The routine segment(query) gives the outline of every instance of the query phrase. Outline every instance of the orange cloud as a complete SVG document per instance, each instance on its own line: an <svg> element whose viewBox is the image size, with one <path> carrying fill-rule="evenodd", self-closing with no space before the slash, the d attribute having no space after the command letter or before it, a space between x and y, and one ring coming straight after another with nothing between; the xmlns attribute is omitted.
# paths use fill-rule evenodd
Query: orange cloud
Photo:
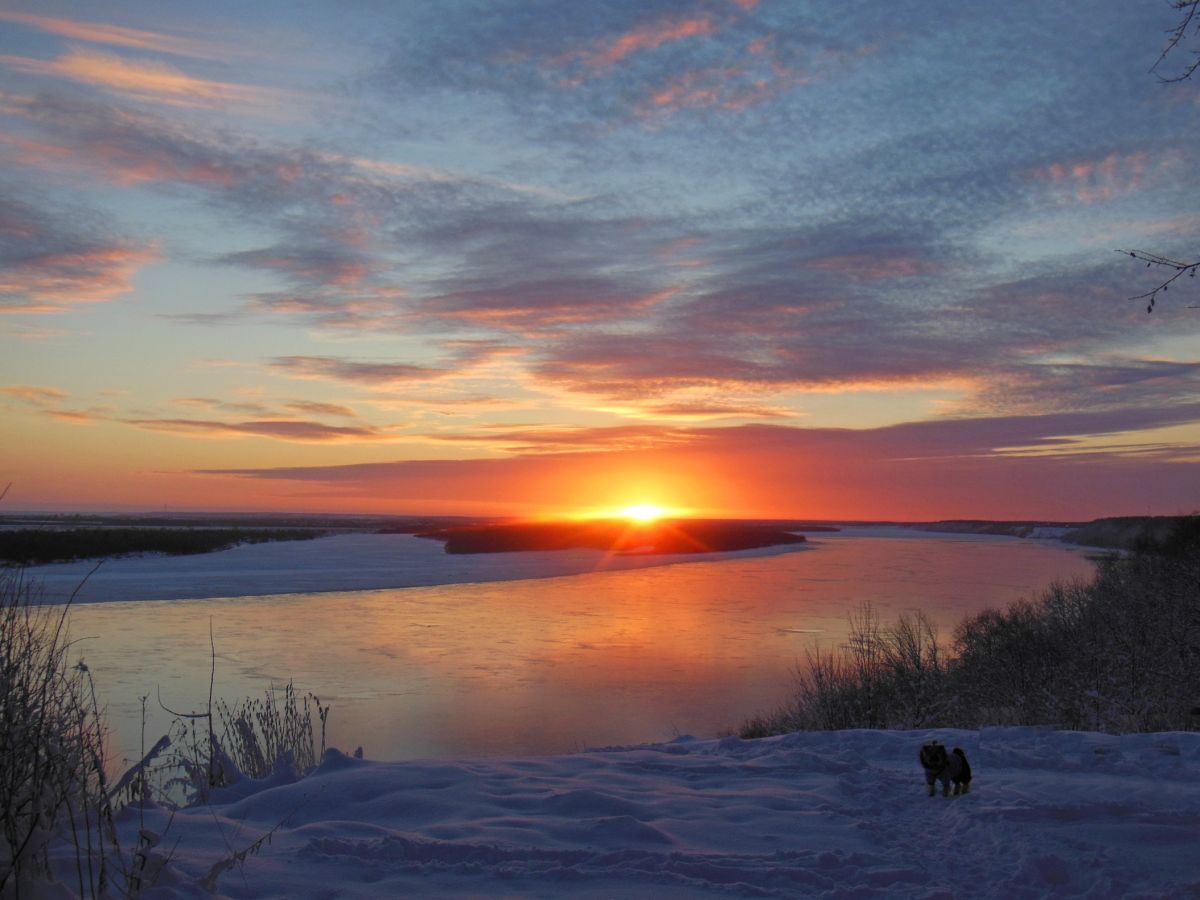
<svg viewBox="0 0 1200 900"><path fill-rule="evenodd" d="M74 40L200 58L219 58L217 46L205 42L148 31L101 23L77 21L0 9L0 21L8 21Z"/></svg>
<svg viewBox="0 0 1200 900"><path fill-rule="evenodd" d="M48 410L46 414L57 420L73 424L93 424L96 420L95 415L85 411L65 409L58 409L54 410Z"/></svg>
<svg viewBox="0 0 1200 900"><path fill-rule="evenodd" d="M29 385L10 385L0 389L0 393L16 398L31 405L39 407L46 407L59 403L68 396L65 392L57 388Z"/></svg>
<svg viewBox="0 0 1200 900"><path fill-rule="evenodd" d="M252 106L264 109L275 108L289 95L286 91L197 78L165 63L150 61L134 62L113 54L74 47L53 61L8 55L0 56L0 64L19 72L43 76L54 76L102 88L128 98L171 106L191 108L223 109L233 106Z"/></svg>

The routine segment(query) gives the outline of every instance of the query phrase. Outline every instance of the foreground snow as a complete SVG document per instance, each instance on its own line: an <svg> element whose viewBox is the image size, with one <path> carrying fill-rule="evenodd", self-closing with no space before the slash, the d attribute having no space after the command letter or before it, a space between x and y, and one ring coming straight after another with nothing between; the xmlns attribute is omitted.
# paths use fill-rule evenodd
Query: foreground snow
<svg viewBox="0 0 1200 900"><path fill-rule="evenodd" d="M217 895L236 897L528 896L541 897L853 896L880 897L1197 896L1200 887L1200 733L1114 736L1020 728L979 731L803 733L756 741L680 739L670 744L589 752L564 757L386 763L358 761L332 751L318 772L297 782L280 779L234 786L218 804L177 814L168 829L165 812L147 813L146 827L166 833L159 850L176 849L152 896L207 896L202 884L215 865L277 828L262 851L214 877ZM918 747L931 736L966 749L975 771L973 791L959 798L927 797L916 761ZM129 845L137 829L136 812L122 813Z"/></svg>

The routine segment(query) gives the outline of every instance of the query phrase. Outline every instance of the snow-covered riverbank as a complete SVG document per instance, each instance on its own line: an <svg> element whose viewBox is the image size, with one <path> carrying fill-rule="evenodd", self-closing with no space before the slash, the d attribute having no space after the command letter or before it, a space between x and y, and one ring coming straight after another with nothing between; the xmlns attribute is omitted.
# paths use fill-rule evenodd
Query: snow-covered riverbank
<svg viewBox="0 0 1200 900"><path fill-rule="evenodd" d="M169 826L166 812L149 813L147 827L165 834L158 849L174 848L170 866L157 883L162 896L208 896L200 885L219 863L276 828L262 852L214 878L218 896L257 898L421 896L640 897L1193 897L1200 887L1200 733L1113 735L995 727L979 732L845 732L801 733L756 741L680 739L668 744L540 758L391 763L364 762L332 753L318 773L299 781L240 785L218 804L178 813ZM965 748L976 773L971 793L957 798L927 797L916 756L928 736ZM125 811L125 834L136 832L136 815Z"/></svg>
<svg viewBox="0 0 1200 900"><path fill-rule="evenodd" d="M25 576L41 586L41 597L48 603L63 602L87 579L75 596L75 603L216 598L432 586L446 584L507 581L655 567L674 564L775 555L805 549L803 544L721 553L669 555L607 554L592 550L530 551L518 553L446 554L441 542L400 534L344 534L303 541L245 544L217 552L183 556L151 555L108 559L88 578L98 561L90 560L27 567Z"/></svg>

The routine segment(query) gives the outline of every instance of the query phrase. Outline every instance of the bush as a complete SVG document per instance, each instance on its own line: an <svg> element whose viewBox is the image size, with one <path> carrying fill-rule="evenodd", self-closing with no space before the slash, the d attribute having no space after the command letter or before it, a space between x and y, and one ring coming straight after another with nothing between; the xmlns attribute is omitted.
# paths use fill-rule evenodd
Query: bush
<svg viewBox="0 0 1200 900"><path fill-rule="evenodd" d="M739 733L746 738L801 729L975 727L991 724L1038 725L1117 732L1196 729L1200 723L1192 711L1200 701L1200 516L1182 518L1166 537L1144 541L1132 556L1106 559L1090 583L1053 584L1038 599L1017 601L1002 611L988 610L965 619L956 629L950 659L924 615L906 616L884 630L868 606L850 617L850 641L839 653L811 653L798 675L795 695L781 710L746 721Z"/></svg>

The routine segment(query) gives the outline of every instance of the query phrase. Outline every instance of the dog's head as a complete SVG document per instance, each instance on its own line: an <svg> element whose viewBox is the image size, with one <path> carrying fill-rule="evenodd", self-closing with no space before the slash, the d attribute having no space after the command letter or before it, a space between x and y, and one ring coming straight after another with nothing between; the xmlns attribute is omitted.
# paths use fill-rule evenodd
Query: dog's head
<svg viewBox="0 0 1200 900"><path fill-rule="evenodd" d="M937 741L932 741L922 746L919 756L921 765L927 770L940 771L947 767L948 759L946 748Z"/></svg>

